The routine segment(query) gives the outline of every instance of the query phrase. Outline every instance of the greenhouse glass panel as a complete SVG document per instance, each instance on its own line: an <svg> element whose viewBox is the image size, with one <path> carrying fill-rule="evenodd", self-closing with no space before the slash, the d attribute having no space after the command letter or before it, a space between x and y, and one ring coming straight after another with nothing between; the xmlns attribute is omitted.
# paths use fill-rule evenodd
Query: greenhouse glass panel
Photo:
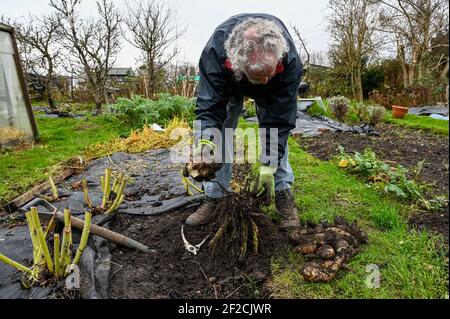
<svg viewBox="0 0 450 319"><path fill-rule="evenodd" d="M6 147L13 146L22 142L33 140L36 136L36 129L33 128L34 120L29 103L27 92L24 90L25 86L19 65L15 56L17 51L14 45L12 29L8 29L5 25L0 25L0 147Z"/></svg>

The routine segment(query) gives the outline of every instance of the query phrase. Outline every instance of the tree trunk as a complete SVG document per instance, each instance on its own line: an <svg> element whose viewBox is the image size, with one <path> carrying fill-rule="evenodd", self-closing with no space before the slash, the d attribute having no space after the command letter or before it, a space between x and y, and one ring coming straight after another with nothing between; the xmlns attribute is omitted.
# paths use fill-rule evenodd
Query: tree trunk
<svg viewBox="0 0 450 319"><path fill-rule="evenodd" d="M45 82L46 87L46 91L48 103L51 110L55 110L57 108L56 107L52 94L52 88L53 68L53 64L51 59L49 58L47 58L47 62L49 67L46 79L46 84Z"/></svg>
<svg viewBox="0 0 450 319"><path fill-rule="evenodd" d="M401 62L402 72L403 76L403 80L404 88L406 88L410 86L410 66L406 63L406 59L405 54L404 47L402 44L399 48L398 54L398 58Z"/></svg>
<svg viewBox="0 0 450 319"><path fill-rule="evenodd" d="M56 110L56 106L49 89L47 97L48 103L51 110Z"/></svg>
<svg viewBox="0 0 450 319"><path fill-rule="evenodd" d="M102 94L98 92L95 92L94 97L95 106L94 115L98 115L102 114Z"/></svg>
<svg viewBox="0 0 450 319"><path fill-rule="evenodd" d="M356 83L356 97L358 101L362 102L364 97L363 96L362 80L361 71L359 68L356 72L355 85Z"/></svg>
<svg viewBox="0 0 450 319"><path fill-rule="evenodd" d="M406 89L409 85L409 75L408 66L403 60L401 63L402 68L403 80L404 89L405 87Z"/></svg>

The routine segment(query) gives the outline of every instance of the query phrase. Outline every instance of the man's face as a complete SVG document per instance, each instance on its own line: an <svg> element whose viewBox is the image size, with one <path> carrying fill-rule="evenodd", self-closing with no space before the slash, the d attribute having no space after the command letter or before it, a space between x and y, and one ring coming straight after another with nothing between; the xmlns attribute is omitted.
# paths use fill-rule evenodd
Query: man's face
<svg viewBox="0 0 450 319"><path fill-rule="evenodd" d="M268 66L265 68L257 71L253 70L246 69L245 74L247 78L251 83L256 84L267 84L270 79L271 78L275 75L276 65L275 63L275 66Z"/></svg>
<svg viewBox="0 0 450 319"><path fill-rule="evenodd" d="M275 55L269 52L264 53L255 51L249 56L249 67L245 68L245 74L247 78L251 83L256 84L267 84L270 79L275 75L278 62ZM258 65L258 67L254 68L250 67L250 65Z"/></svg>

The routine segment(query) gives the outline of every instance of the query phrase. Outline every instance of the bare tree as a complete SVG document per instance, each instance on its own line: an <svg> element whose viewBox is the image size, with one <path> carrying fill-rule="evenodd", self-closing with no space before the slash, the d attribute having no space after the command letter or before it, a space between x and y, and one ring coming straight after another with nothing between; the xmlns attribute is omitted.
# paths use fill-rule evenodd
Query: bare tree
<svg viewBox="0 0 450 319"><path fill-rule="evenodd" d="M297 44L299 47L298 51L299 51L300 56L304 55L304 70L305 74L303 78L303 82L308 80L308 74L310 63L310 54L305 42L300 33L297 27L292 25L291 27L292 27L297 38L298 39Z"/></svg>
<svg viewBox="0 0 450 319"><path fill-rule="evenodd" d="M83 19L79 13L79 7L82 0L50 0L50 4L57 12L62 25L61 32L64 41L62 42L66 50L74 57L71 62L75 74L79 77L85 79L88 88L93 91L96 110L96 114L101 113L101 108L102 102L106 100L108 74L120 49L121 29L120 25L122 20L121 15L111 0L98 0L97 5L98 17L93 19Z"/></svg>
<svg viewBox="0 0 450 319"><path fill-rule="evenodd" d="M389 35L396 47L398 59L401 61L405 88L417 82L421 82L424 71L424 62L427 56L435 47L433 44L433 39L444 30L448 30L448 14L449 4L448 0L371 0L380 4L382 9L380 17L381 25L380 29L384 34ZM448 47L448 37L447 43L438 45Z"/></svg>
<svg viewBox="0 0 450 319"><path fill-rule="evenodd" d="M60 61L61 48L58 44L59 39L58 32L60 24L57 18L54 14L48 15L36 16L30 14L20 21L16 19L13 23L20 49L21 58L27 72L32 73L39 77L43 76L43 82L45 91L50 109L55 109L56 107L52 92L52 82L54 78L54 73Z"/></svg>
<svg viewBox="0 0 450 319"><path fill-rule="evenodd" d="M178 48L173 46L179 38L186 30L178 26L176 18L176 11L172 8L163 3L160 3L155 0L143 0L141 1L135 1L133 5L127 4L128 14L125 18L125 23L132 35L132 39L128 41L135 47L141 51L141 57L145 67L145 79L147 87L147 97L154 98L155 93L159 90L163 81L164 68L169 64L178 53Z"/></svg>
<svg viewBox="0 0 450 319"><path fill-rule="evenodd" d="M363 100L362 77L362 71L365 61L368 61L374 54L377 46L375 42L376 21L376 11L374 5L365 0L329 0L329 7L332 12L328 21L328 31L330 32L332 43L329 50L329 55L331 63L349 74L354 97L361 101Z"/></svg>

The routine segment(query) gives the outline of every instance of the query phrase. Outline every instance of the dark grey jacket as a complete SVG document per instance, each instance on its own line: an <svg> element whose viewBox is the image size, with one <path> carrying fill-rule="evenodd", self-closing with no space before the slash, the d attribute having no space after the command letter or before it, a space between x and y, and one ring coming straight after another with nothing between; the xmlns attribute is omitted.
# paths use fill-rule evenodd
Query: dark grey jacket
<svg viewBox="0 0 450 319"><path fill-rule="evenodd" d="M284 155L287 141L291 129L295 127L297 108L296 100L301 79L303 66L293 41L285 25L276 17L266 14L240 14L230 18L217 27L204 49L199 62L200 78L196 106L196 120L202 120L202 130L209 128L216 128L221 130L224 122L227 117L227 104L230 99L242 100L245 95L252 98L256 101L259 124L261 128L278 128L278 157L279 161ZM226 56L224 44L235 25L250 17L257 17L275 21L282 29L289 46L289 51L282 60L283 71L275 75L266 85L252 85L244 76L242 80L236 81L231 70L225 67ZM267 142L263 147L263 152L269 152L269 139L265 138ZM266 130L268 135L270 130Z"/></svg>

